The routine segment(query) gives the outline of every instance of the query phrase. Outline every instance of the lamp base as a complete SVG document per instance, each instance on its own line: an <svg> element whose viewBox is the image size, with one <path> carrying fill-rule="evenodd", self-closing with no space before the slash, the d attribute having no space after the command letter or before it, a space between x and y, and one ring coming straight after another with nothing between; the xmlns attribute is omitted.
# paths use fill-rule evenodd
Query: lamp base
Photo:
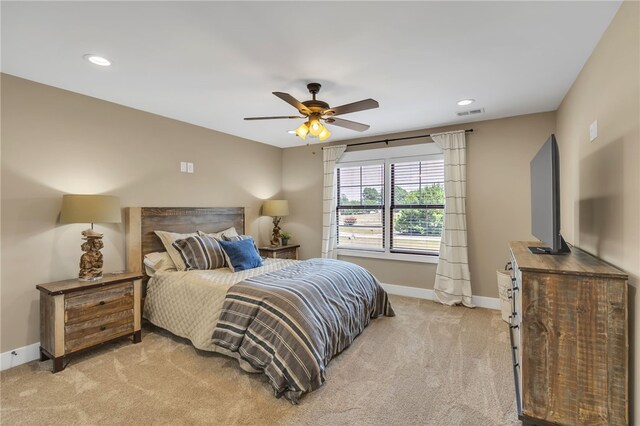
<svg viewBox="0 0 640 426"><path fill-rule="evenodd" d="M80 262L79 281L93 281L102 279L103 256L99 249L104 247L102 240L102 234L94 235L87 235L83 232L85 242L81 245L81 249L85 252L81 257Z"/></svg>
<svg viewBox="0 0 640 426"><path fill-rule="evenodd" d="M272 237L270 243L272 247L278 247L280 244L280 229L279 224L281 220L281 217L273 217L273 225L274 225L272 233Z"/></svg>

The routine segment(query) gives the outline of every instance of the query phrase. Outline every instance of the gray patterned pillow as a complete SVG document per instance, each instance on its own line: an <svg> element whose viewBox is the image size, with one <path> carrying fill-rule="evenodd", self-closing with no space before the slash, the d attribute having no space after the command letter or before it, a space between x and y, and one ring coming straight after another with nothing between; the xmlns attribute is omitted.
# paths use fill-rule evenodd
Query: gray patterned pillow
<svg viewBox="0 0 640 426"><path fill-rule="evenodd" d="M186 270L210 270L225 267L226 265L225 255L218 241L215 239L206 235L196 235L183 239L176 240L172 245L179 253L186 266Z"/></svg>
<svg viewBox="0 0 640 426"><path fill-rule="evenodd" d="M226 241L232 241L232 242L249 239L253 240L253 237L246 235L223 235L223 239Z"/></svg>

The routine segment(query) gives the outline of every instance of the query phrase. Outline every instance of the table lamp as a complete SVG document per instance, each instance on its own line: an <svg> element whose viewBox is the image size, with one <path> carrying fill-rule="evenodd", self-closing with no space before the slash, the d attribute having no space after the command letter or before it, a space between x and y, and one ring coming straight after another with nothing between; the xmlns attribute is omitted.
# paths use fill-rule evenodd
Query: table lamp
<svg viewBox="0 0 640 426"><path fill-rule="evenodd" d="M263 204L262 212L264 216L273 216L273 223L274 227L272 233L272 238L270 242L272 246L278 246L280 243L280 231L279 224L282 217L289 215L289 209L287 200L265 200Z"/></svg>
<svg viewBox="0 0 640 426"><path fill-rule="evenodd" d="M100 195L83 195L65 194L63 198L60 223L91 223L91 228L83 231L82 235L85 242L80 246L84 253L81 257L80 262L79 280L84 281L98 280L102 278L103 257L100 249L104 247L102 240L103 234L93 230L93 223L121 223L121 215L119 198L114 196Z"/></svg>

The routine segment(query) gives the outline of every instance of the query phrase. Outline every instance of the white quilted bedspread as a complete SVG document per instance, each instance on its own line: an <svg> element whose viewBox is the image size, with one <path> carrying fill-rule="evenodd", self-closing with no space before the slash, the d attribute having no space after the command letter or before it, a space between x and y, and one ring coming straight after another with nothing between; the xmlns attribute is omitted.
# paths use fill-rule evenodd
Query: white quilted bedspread
<svg viewBox="0 0 640 426"><path fill-rule="evenodd" d="M144 309L144 316L153 324L169 331L178 336L189 339L196 348L203 350L223 353L230 356L230 353L212 343L212 336L224 302L227 291L232 285L251 277L285 268L300 261L285 259L265 259L264 266L246 271L234 272L227 268L222 268L214 270L205 270L162 272L158 272L148 281Z"/></svg>

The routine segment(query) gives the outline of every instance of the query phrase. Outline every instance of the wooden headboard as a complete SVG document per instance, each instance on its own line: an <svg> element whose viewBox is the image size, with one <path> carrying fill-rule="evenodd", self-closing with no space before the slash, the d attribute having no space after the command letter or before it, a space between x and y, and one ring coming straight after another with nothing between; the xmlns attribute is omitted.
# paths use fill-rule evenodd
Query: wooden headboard
<svg viewBox="0 0 640 426"><path fill-rule="evenodd" d="M209 233L220 231L234 226L239 233L244 234L245 230L244 207L222 208L213 207L209 208L170 207L163 208L151 207L130 207L125 209L125 215L127 254L127 270L131 272L144 272L143 261L145 255L152 252L165 251L160 239L155 235L154 231L159 230L180 233L191 233L198 230Z"/></svg>

